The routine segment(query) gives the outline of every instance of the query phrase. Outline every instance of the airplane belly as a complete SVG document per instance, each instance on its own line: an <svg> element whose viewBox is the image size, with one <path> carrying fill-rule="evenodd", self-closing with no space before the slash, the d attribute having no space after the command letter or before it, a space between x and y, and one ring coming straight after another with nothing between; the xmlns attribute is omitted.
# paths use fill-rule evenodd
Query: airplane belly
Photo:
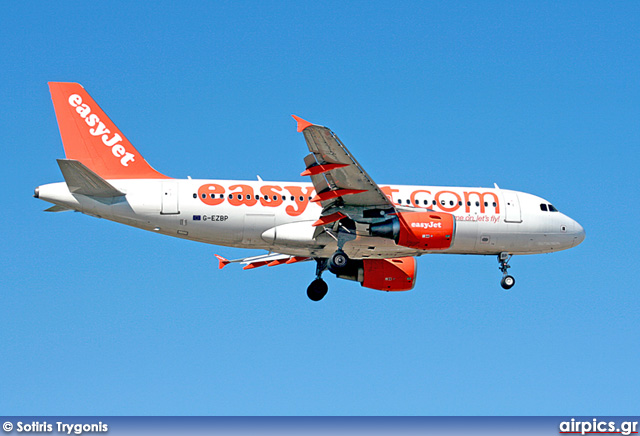
<svg viewBox="0 0 640 436"><path fill-rule="evenodd" d="M453 243L447 252L460 253L469 253L474 251L475 249L478 237L478 223L475 221L456 220L456 228Z"/></svg>

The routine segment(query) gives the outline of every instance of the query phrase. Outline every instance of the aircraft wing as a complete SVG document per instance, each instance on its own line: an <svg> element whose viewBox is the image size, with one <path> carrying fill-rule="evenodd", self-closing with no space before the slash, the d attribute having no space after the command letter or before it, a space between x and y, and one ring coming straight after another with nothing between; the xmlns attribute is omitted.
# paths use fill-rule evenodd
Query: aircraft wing
<svg viewBox="0 0 640 436"><path fill-rule="evenodd" d="M325 208L340 200L344 205L357 206L374 206L393 208L392 203L339 139L329 128L312 124L294 115L294 117L298 123L298 131L303 133L311 154L305 158L306 168L302 175L310 175L317 194L314 200L319 201Z"/></svg>
<svg viewBox="0 0 640 436"><path fill-rule="evenodd" d="M307 168L301 175L310 177L317 194L312 200L320 203L324 207L321 217L313 226L327 225L347 217L355 218L363 216L364 209L374 210L373 217L376 209L383 211L395 210L394 205L362 167L341 141L329 128L313 124L293 115L298 123L298 132L302 132L311 153L304 160Z"/></svg>
<svg viewBox="0 0 640 436"><path fill-rule="evenodd" d="M232 260L229 260L219 255L215 255L219 262L219 270L231 263L239 263L245 265L242 269L246 270L264 266L275 266L283 264L290 264L311 259L307 257L286 255L287 254L273 253L268 253L268 254Z"/></svg>

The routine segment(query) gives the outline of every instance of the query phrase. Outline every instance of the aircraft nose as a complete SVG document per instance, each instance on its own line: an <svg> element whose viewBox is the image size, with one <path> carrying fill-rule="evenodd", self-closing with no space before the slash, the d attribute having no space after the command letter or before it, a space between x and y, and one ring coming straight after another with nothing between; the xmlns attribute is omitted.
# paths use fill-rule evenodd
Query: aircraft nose
<svg viewBox="0 0 640 436"><path fill-rule="evenodd" d="M573 245L574 247L578 245L584 241L586 234L585 236L585 231L584 229L578 222L574 221L574 243Z"/></svg>

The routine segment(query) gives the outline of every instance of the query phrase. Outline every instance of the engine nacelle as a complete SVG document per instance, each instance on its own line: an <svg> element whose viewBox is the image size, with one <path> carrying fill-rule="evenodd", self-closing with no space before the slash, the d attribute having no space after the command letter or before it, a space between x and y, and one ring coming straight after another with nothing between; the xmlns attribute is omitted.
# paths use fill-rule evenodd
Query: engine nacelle
<svg viewBox="0 0 640 436"><path fill-rule="evenodd" d="M402 257L404 258L351 260L343 273L336 277L360 282L363 287L385 291L407 291L414 288L416 276L416 263L415 258L411 257Z"/></svg>
<svg viewBox="0 0 640 436"><path fill-rule="evenodd" d="M370 228L371 235L393 239L399 245L411 248L426 250L441 250L449 248L453 242L455 234L455 218L452 214L440 212L428 212L399 212L389 220L382 223L372 224Z"/></svg>

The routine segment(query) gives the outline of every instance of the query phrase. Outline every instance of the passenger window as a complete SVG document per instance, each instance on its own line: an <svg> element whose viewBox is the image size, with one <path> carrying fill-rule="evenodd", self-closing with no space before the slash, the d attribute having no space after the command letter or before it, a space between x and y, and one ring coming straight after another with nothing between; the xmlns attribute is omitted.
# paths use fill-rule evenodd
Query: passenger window
<svg viewBox="0 0 640 436"><path fill-rule="evenodd" d="M276 201L277 200L277 196L275 195L272 197L273 201Z"/></svg>
<svg viewBox="0 0 640 436"><path fill-rule="evenodd" d="M424 205L428 205L428 201L426 200L424 200L423 203Z"/></svg>
<svg viewBox="0 0 640 436"><path fill-rule="evenodd" d="M450 202L450 206L453 206L454 205L454 201L451 200Z"/></svg>
<svg viewBox="0 0 640 436"><path fill-rule="evenodd" d="M467 206L471 206L471 202L469 201L467 201Z"/></svg>
<svg viewBox="0 0 640 436"><path fill-rule="evenodd" d="M558 212L558 211L553 205L549 204L548 207L549 207L549 211L554 212Z"/></svg>
<svg viewBox="0 0 640 436"><path fill-rule="evenodd" d="M195 192L193 195L194 200L196 197L197 199L197 195Z"/></svg>
<svg viewBox="0 0 640 436"><path fill-rule="evenodd" d="M204 200L206 198L206 194L202 193L204 194L201 195Z"/></svg>
<svg viewBox="0 0 640 436"><path fill-rule="evenodd" d="M402 204L402 199L398 199L398 204Z"/></svg>
<svg viewBox="0 0 640 436"><path fill-rule="evenodd" d="M497 203L495 202L493 202L493 207L497 207Z"/></svg>
<svg viewBox="0 0 640 436"><path fill-rule="evenodd" d="M487 207L488 205L488 203L486 202L484 202L484 206Z"/></svg>
<svg viewBox="0 0 640 436"><path fill-rule="evenodd" d="M478 201L476 201L475 204L477 207L480 206L480 202Z"/></svg>
<svg viewBox="0 0 640 436"><path fill-rule="evenodd" d="M416 205L419 205L419 200L415 199L417 200L414 200Z"/></svg>
<svg viewBox="0 0 640 436"><path fill-rule="evenodd" d="M228 197L230 199L234 198L233 197L233 194L229 194Z"/></svg>
<svg viewBox="0 0 640 436"><path fill-rule="evenodd" d="M545 204L540 204L540 208L541 210L546 212L547 210L548 212L547 205Z"/></svg>
<svg viewBox="0 0 640 436"><path fill-rule="evenodd" d="M286 196L282 196L282 200L285 201L286 201Z"/></svg>
<svg viewBox="0 0 640 436"><path fill-rule="evenodd" d="M292 201L294 201L294 196L291 196L290 199Z"/></svg>
<svg viewBox="0 0 640 436"><path fill-rule="evenodd" d="M436 205L437 204L435 198L432 202L433 205Z"/></svg>
<svg viewBox="0 0 640 436"><path fill-rule="evenodd" d="M300 196L299 199L300 202L303 202L304 201L304 197L302 196Z"/></svg>
<svg viewBox="0 0 640 436"><path fill-rule="evenodd" d="M462 201L459 201L458 204L460 206L464 205L463 204Z"/></svg>
<svg viewBox="0 0 640 436"><path fill-rule="evenodd" d="M215 194L211 193L213 194L210 194L211 199L214 199L215 198Z"/></svg>

